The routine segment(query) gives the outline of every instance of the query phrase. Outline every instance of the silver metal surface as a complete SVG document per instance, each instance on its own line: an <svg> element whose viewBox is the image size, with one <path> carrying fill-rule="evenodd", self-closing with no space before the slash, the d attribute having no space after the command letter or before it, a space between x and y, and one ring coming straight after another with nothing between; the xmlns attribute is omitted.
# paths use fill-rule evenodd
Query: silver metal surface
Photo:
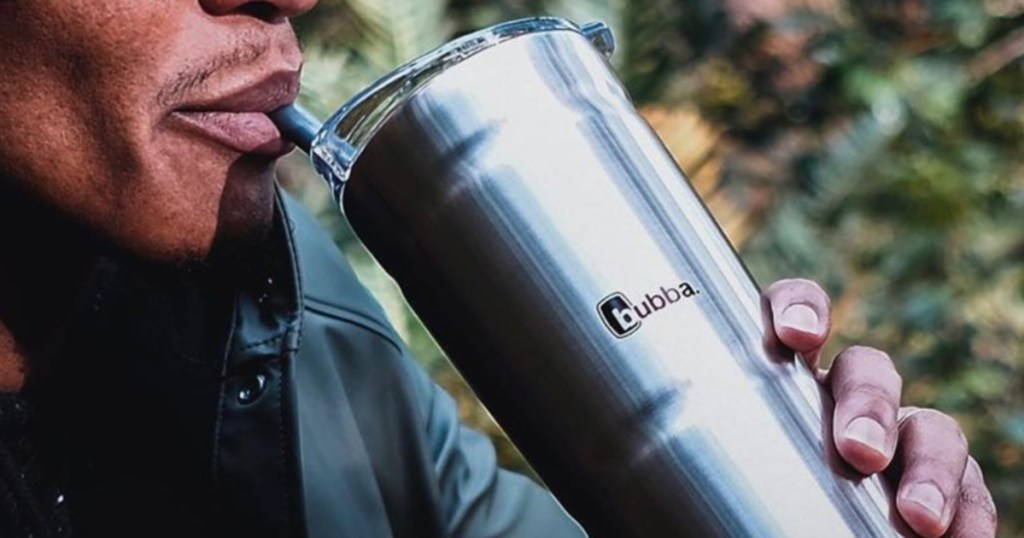
<svg viewBox="0 0 1024 538"><path fill-rule="evenodd" d="M595 43L576 27L555 25L496 42L433 72L402 95L371 95L333 118L313 146L314 161L332 182L354 230L400 285L421 318L562 503L594 536L865 537L895 536L890 497L879 480L855 477L836 458L828 435L829 400L800 361L779 361L762 349L763 327L758 289L670 155L635 110ZM375 89L391 93L402 87L401 76Z"/></svg>

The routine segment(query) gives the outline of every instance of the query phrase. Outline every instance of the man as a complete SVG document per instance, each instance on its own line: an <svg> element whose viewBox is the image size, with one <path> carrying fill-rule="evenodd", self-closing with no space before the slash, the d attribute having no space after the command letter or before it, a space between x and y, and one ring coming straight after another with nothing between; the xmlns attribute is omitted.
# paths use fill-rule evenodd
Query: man
<svg viewBox="0 0 1024 538"><path fill-rule="evenodd" d="M264 114L295 99L300 56L288 19L313 7L315 0L0 0L0 233L4 250L0 266L0 527L4 536L578 536L580 531L540 487L496 468L492 449L483 437L458 426L454 405L414 363L336 251L299 207L276 192L274 161L289 149ZM843 351L826 379L836 398L835 441L841 455L862 473L892 471L900 516L923 536L993 537L996 520L991 499L955 421L933 410L899 410L900 380L887 356L867 347ZM774 338L815 362L829 330L827 297L807 281L785 281L767 289Z"/></svg>

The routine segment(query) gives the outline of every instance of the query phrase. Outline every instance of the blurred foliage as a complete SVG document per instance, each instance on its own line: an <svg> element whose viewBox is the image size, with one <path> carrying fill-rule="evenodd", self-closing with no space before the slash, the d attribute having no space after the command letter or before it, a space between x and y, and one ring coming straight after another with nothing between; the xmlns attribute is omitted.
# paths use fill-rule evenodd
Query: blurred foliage
<svg viewBox="0 0 1024 538"><path fill-rule="evenodd" d="M906 403L940 408L960 419L999 503L1003 536L1024 536L1024 150L1024 0L326 0L296 24L307 49L303 102L323 117L381 74L459 34L505 20L541 13L610 23L620 44L613 62L640 108L682 164L760 282L799 275L822 282L833 298L835 336L829 356L854 342L889 350L905 378ZM505 464L522 470L525 466L401 300L399 292L359 245L299 156L282 163L281 181L318 212L424 364L459 400L465 421L494 435Z"/></svg>

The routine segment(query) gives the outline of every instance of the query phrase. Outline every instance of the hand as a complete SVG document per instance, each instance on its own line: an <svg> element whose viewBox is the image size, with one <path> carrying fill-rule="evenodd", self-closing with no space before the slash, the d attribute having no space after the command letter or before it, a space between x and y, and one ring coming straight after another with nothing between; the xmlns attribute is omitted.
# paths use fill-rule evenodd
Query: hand
<svg viewBox="0 0 1024 538"><path fill-rule="evenodd" d="M897 487L896 504L899 513L909 526L923 537L982 538L995 536L997 519L995 507L977 462L969 456L966 438L955 420L936 410L900 406L902 381L888 354L872 348L857 346L841 351L828 372L818 370L819 357L830 331L830 309L828 297L817 284L804 280L785 280L773 284L764 293L765 313L769 327L766 344L773 350L781 346L800 353L832 393L835 400L833 435L838 454L854 468L867 475L885 471Z"/></svg>

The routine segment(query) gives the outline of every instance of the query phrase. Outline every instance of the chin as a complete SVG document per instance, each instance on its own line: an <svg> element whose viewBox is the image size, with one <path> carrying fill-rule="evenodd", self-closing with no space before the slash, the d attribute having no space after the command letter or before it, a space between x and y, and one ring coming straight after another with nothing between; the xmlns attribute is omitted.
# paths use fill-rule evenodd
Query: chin
<svg viewBox="0 0 1024 538"><path fill-rule="evenodd" d="M213 263L224 261L246 262L257 250L265 244L272 229L277 209L276 196L276 186L273 167L262 169L255 177L249 174L241 174L237 177L230 176L220 201L215 230L211 241L202 258Z"/></svg>
<svg viewBox="0 0 1024 538"><path fill-rule="evenodd" d="M273 225L276 212L276 191L273 169L265 166L260 169L233 169L227 176L223 189L215 187L205 191L201 186L186 190L187 196L146 196L150 200L164 199L162 203L131 206L133 215L122 214L113 228L101 231L101 235L113 239L114 247L126 255L148 263L189 268L218 265L226 262L245 263L252 259L256 248L265 243Z"/></svg>
<svg viewBox="0 0 1024 538"><path fill-rule="evenodd" d="M228 265L246 265L254 261L254 256L260 255L260 249L264 249L273 226L274 218L274 205L266 209L245 211L244 218L235 213L237 220L212 222L196 229L197 222L185 223L177 231L195 230L189 233L161 238L150 235L151 240L141 245L123 245L120 249L128 256L146 263L190 270Z"/></svg>

